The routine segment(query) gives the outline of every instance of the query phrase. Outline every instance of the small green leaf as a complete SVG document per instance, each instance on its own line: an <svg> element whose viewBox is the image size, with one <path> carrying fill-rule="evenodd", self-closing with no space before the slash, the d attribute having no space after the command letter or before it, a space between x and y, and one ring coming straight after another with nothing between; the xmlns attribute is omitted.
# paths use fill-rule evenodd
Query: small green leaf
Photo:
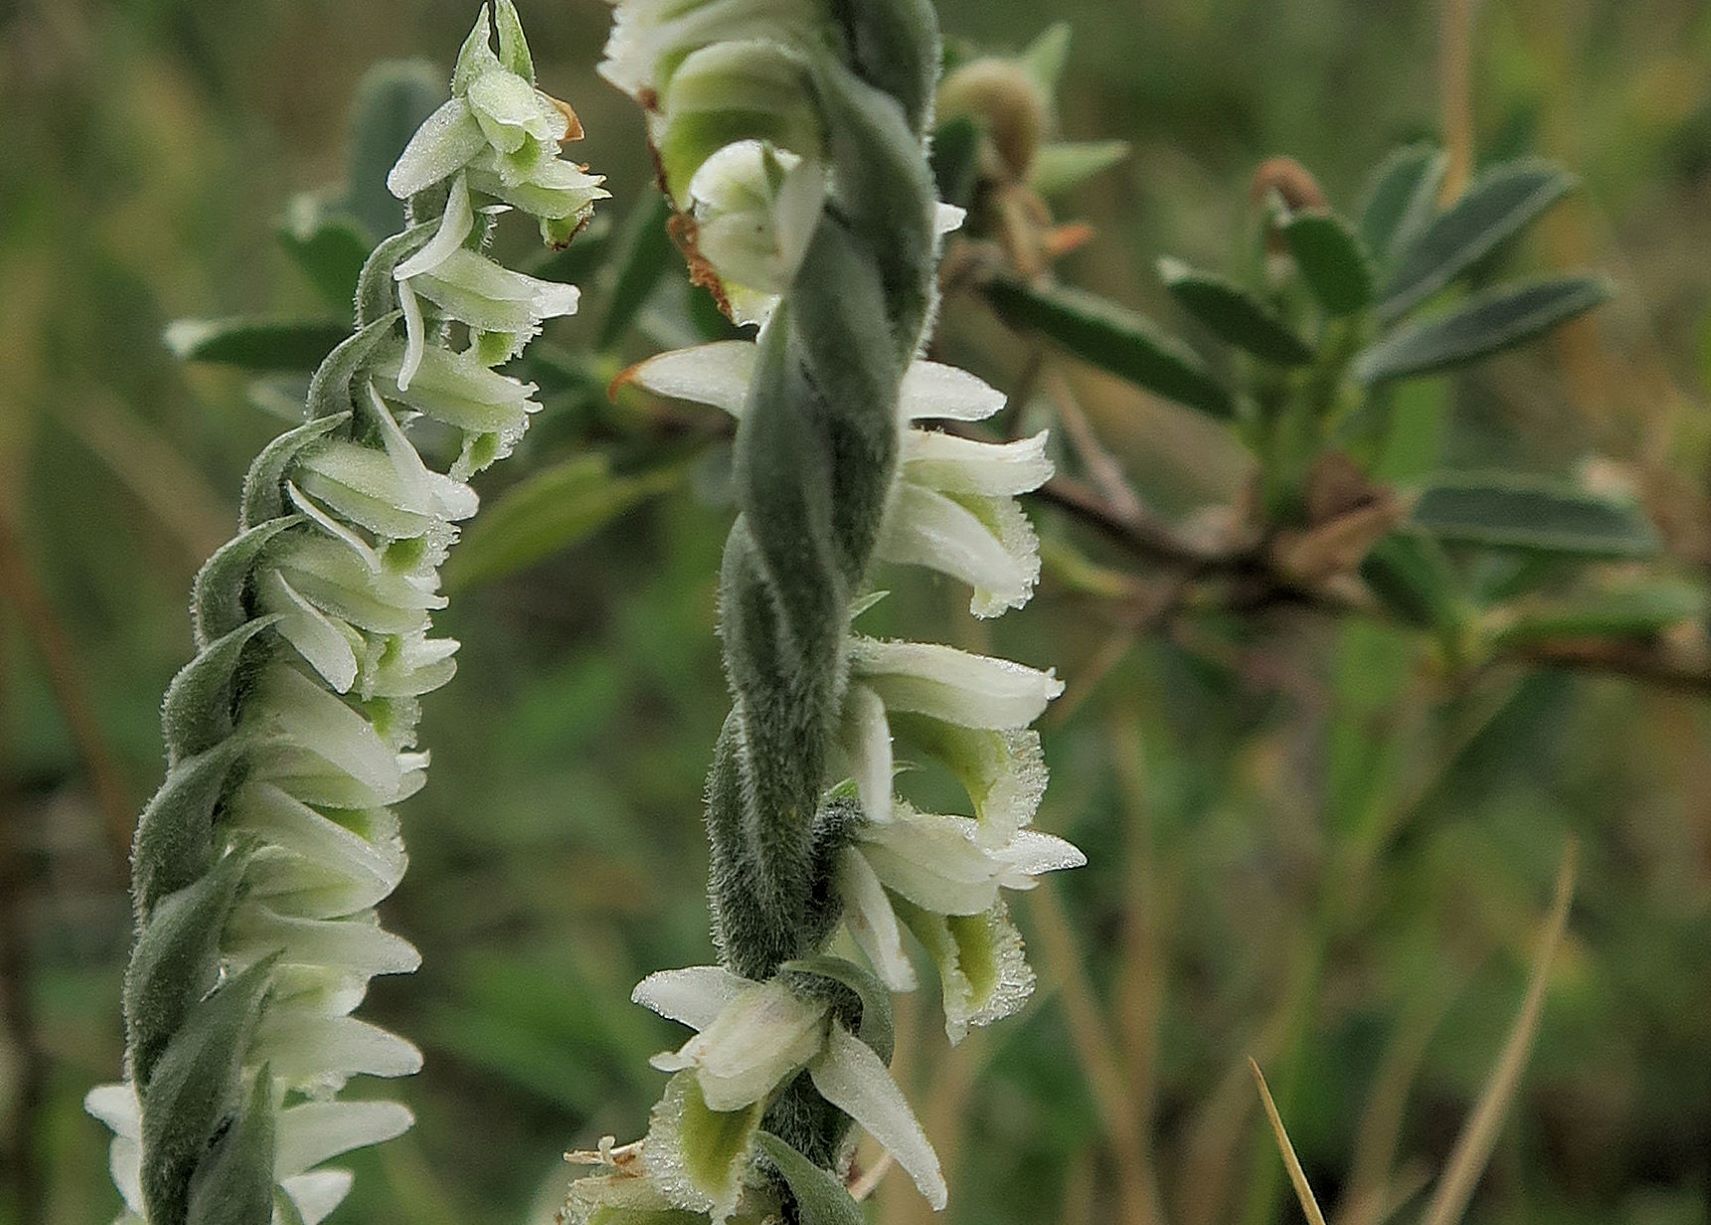
<svg viewBox="0 0 1711 1225"><path fill-rule="evenodd" d="M1470 473L1444 477L1422 489L1405 525L1412 530L1446 541L1595 557L1636 557L1654 554L1660 545L1653 527L1637 509L1558 482L1506 473L1486 474Z"/></svg>
<svg viewBox="0 0 1711 1225"><path fill-rule="evenodd" d="M1374 288L1373 270L1359 240L1347 223L1333 214L1320 212L1298 212L1289 216L1282 224L1282 230L1296 264L1314 295L1329 314L1340 316L1359 312L1371 304Z"/></svg>
<svg viewBox="0 0 1711 1225"><path fill-rule="evenodd" d="M599 348L609 349L621 340L673 262L673 247L667 228L671 208L662 194L655 193L649 201L633 211L621 239L617 274L598 340Z"/></svg>
<svg viewBox="0 0 1711 1225"><path fill-rule="evenodd" d="M311 196L299 196L277 234L281 245L330 306L347 311L355 296L360 271L370 251L370 243L358 223L347 217L326 214L318 200Z"/></svg>
<svg viewBox="0 0 1711 1225"><path fill-rule="evenodd" d="M544 470L508 490L473 523L445 568L446 586L452 590L465 589L503 577L590 538L615 518L642 502L677 485L688 468L679 463L634 475L613 475L606 455L581 455Z"/></svg>
<svg viewBox="0 0 1711 1225"><path fill-rule="evenodd" d="M1158 272L1166 287L1178 304L1221 340L1274 364L1290 366L1311 362L1314 351L1273 312L1239 286L1223 278L1195 270L1178 260L1165 258L1158 262Z"/></svg>
<svg viewBox="0 0 1711 1225"><path fill-rule="evenodd" d="M1393 615L1419 628L1450 631L1461 623L1466 608L1460 598L1460 581L1438 543L1429 537L1395 533L1381 540L1361 563L1360 577Z"/></svg>
<svg viewBox="0 0 1711 1225"><path fill-rule="evenodd" d="M1352 367L1356 378L1369 385L1395 379L1414 377L1463 366L1534 339L1607 300L1612 292L1607 282L1590 276L1574 276L1544 281L1504 286L1467 300L1448 313L1400 329L1362 351Z"/></svg>
<svg viewBox="0 0 1711 1225"><path fill-rule="evenodd" d="M882 1060L889 1061L894 1049L894 1029L890 992L871 971L846 959L828 955L819 955L783 963L779 969L821 976L842 984L856 993L862 1006L858 1037L878 1054Z"/></svg>
<svg viewBox="0 0 1711 1225"><path fill-rule="evenodd" d="M163 341L179 360L228 365L260 372L313 371L331 351L351 335L350 324L335 320L309 320L305 321L231 318L218 320L182 319L169 324L163 334Z"/></svg>
<svg viewBox="0 0 1711 1225"><path fill-rule="evenodd" d="M1042 32L1017 58L1023 70L1047 98L1051 98L1056 92L1067 62L1072 33L1071 25L1065 21L1058 21Z"/></svg>
<svg viewBox="0 0 1711 1225"><path fill-rule="evenodd" d="M1663 581L1624 590L1597 593L1574 600L1557 600L1508 613L1508 620L1492 633L1490 643L1497 648L1568 638L1649 638L1684 622L1702 622L1708 613L1706 592L1695 584Z"/></svg>
<svg viewBox="0 0 1711 1225"><path fill-rule="evenodd" d="M1443 288L1502 243L1519 232L1576 186L1576 180L1556 166L1539 161L1528 160L1502 165L1480 177L1460 199L1409 242L1399 257L1397 268L1382 293L1379 311L1382 317L1391 321Z"/></svg>
<svg viewBox="0 0 1711 1225"><path fill-rule="evenodd" d="M1034 329L1085 361L1157 395L1223 419L1234 415L1234 404L1228 392L1216 382L1197 355L1145 317L1096 296L1068 288L1034 288L1012 280L998 280L986 286L987 299L1009 325Z"/></svg>
<svg viewBox="0 0 1711 1225"><path fill-rule="evenodd" d="M1433 145L1421 143L1395 150L1381 163L1370 184L1360 217L1359 234L1365 248L1379 265L1388 266L1397 254L1436 213L1436 201L1447 162L1446 156Z"/></svg>
<svg viewBox="0 0 1711 1225"><path fill-rule="evenodd" d="M447 96L444 73L426 60L388 61L376 64L363 76L352 111L345 209L367 229L372 240L379 241L399 230L404 224L403 204L386 188L386 176L421 123L443 103Z"/></svg>
<svg viewBox="0 0 1711 1225"><path fill-rule="evenodd" d="M939 125L933 137L930 153L931 166L940 197L946 203L965 208L971 204L978 181L980 151L983 134L980 124L971 116L959 116Z"/></svg>
<svg viewBox="0 0 1711 1225"><path fill-rule="evenodd" d="M796 1202L797 1218L805 1225L865 1225L865 1219L860 1208L840 1181L830 1172L816 1165L784 1141L768 1132L762 1131L755 1137L759 1147L778 1170Z"/></svg>
<svg viewBox="0 0 1711 1225"><path fill-rule="evenodd" d="M1068 190L1122 161L1129 154L1129 143L1119 140L1081 142L1059 142L1047 144L1039 149L1030 172L1030 187L1039 195L1050 196Z"/></svg>

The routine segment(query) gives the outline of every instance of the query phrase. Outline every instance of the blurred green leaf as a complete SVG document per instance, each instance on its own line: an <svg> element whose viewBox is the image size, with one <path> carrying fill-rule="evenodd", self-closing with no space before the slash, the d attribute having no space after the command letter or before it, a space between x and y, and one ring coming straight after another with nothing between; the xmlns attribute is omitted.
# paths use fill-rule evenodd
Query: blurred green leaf
<svg viewBox="0 0 1711 1225"><path fill-rule="evenodd" d="M1660 545L1654 529L1638 510L1563 483L1505 473L1448 475L1422 489L1406 523L1409 528L1446 541L1602 557L1634 557L1654 554Z"/></svg>
<svg viewBox="0 0 1711 1225"><path fill-rule="evenodd" d="M939 125L935 132L930 152L931 165L940 196L944 202L966 209L972 201L978 181L980 148L983 135L980 125L971 116L959 116Z"/></svg>
<svg viewBox="0 0 1711 1225"><path fill-rule="evenodd" d="M607 456L587 453L541 471L508 490L476 519L444 570L448 590L466 589L507 575L588 539L613 520L641 502L676 485L688 469L682 462L634 475L613 475Z"/></svg>
<svg viewBox="0 0 1711 1225"><path fill-rule="evenodd" d="M1057 142L1044 145L1037 153L1030 174L1030 187L1040 195L1049 196L1068 190L1120 162L1128 155L1130 147L1125 140Z"/></svg>
<svg viewBox="0 0 1711 1225"><path fill-rule="evenodd" d="M179 360L229 365L258 372L306 371L315 369L334 348L352 335L350 324L335 320L310 320L304 321L233 318L213 320L183 319L172 322L163 332L163 341Z"/></svg>
<svg viewBox="0 0 1711 1225"><path fill-rule="evenodd" d="M330 306L348 310L354 300L360 272L370 250L369 241L357 223L346 217L325 214L320 200L305 194L296 199L278 233L279 242Z"/></svg>
<svg viewBox="0 0 1711 1225"><path fill-rule="evenodd" d="M386 189L385 177L418 127L447 97L444 72L426 60L379 62L363 76L352 111L345 207L377 241L399 231L404 225L403 204Z"/></svg>
<svg viewBox="0 0 1711 1225"><path fill-rule="evenodd" d="M1361 212L1359 227L1360 238L1374 261L1383 267L1391 262L1400 248L1407 244L1436 211L1436 199L1447 162L1445 155L1433 145L1421 143L1394 150L1379 166L1369 187Z"/></svg>
<svg viewBox="0 0 1711 1225"><path fill-rule="evenodd" d="M1382 294L1378 313L1389 321L1433 295L1509 238L1518 233L1576 186L1577 179L1552 164L1528 160L1499 166L1479 178L1460 199L1409 242Z"/></svg>
<svg viewBox="0 0 1711 1225"><path fill-rule="evenodd" d="M1500 647L1567 638L1648 638L1683 622L1704 620L1707 614L1707 592L1691 583L1665 580L1616 591L1601 592L1572 600L1559 600L1517 610L1504 610L1502 623L1491 635L1492 646Z"/></svg>
<svg viewBox="0 0 1711 1225"><path fill-rule="evenodd" d="M1039 34L1019 56L1019 64L1048 100L1055 95L1067 63L1073 30L1067 21L1058 21Z"/></svg>
<svg viewBox="0 0 1711 1225"><path fill-rule="evenodd" d="M997 280L986 286L986 296L1002 319L1013 326L1034 329L1083 360L1155 394L1225 419L1234 414L1234 402L1194 353L1147 318L1094 295L1068 288L1034 288L1012 280Z"/></svg>
<svg viewBox="0 0 1711 1225"><path fill-rule="evenodd" d="M1333 214L1296 212L1282 222L1282 230L1296 264L1314 295L1331 315L1347 315L1361 311L1371 304L1374 288L1373 270L1359 240L1347 223Z"/></svg>
<svg viewBox="0 0 1711 1225"><path fill-rule="evenodd" d="M1466 609L1460 597L1460 581L1438 543L1429 537L1395 533L1381 540L1361 563L1361 577L1392 614L1417 627L1448 633L1460 625Z"/></svg>
<svg viewBox="0 0 1711 1225"><path fill-rule="evenodd" d="M538 1031L515 1019L461 1006L435 1005L428 1010L423 1027L426 1041L470 1065L581 1116L598 1110L610 1086L587 1062L567 1058L562 1037Z"/></svg>
<svg viewBox="0 0 1711 1225"><path fill-rule="evenodd" d="M1475 362L1500 351L1526 343L1608 300L1611 286L1600 278L1580 275L1522 284L1503 286L1467 300L1448 313L1400 329L1364 350L1354 362L1354 377L1367 384L1434 373Z"/></svg>
<svg viewBox="0 0 1711 1225"><path fill-rule="evenodd" d="M796 1202L798 1216L803 1225L865 1225L865 1219L860 1208L840 1181L828 1171L816 1165L784 1141L763 1130L756 1137L759 1146L787 1184Z"/></svg>
<svg viewBox="0 0 1711 1225"><path fill-rule="evenodd" d="M598 340L599 348L609 349L622 339L674 260L675 252L667 227L671 209L663 194L653 193L646 203L633 210L621 236L616 278Z"/></svg>
<svg viewBox="0 0 1711 1225"><path fill-rule="evenodd" d="M1167 257L1158 261L1158 273L1176 302L1218 338L1273 364L1289 366L1311 362L1314 352L1276 314L1242 288L1221 277L1193 269L1181 261Z"/></svg>

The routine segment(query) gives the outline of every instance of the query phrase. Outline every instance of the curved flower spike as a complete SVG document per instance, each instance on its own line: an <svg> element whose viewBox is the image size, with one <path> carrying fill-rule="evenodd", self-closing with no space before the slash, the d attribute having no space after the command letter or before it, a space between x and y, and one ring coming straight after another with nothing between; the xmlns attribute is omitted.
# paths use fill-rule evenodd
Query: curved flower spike
<svg viewBox="0 0 1711 1225"><path fill-rule="evenodd" d="M533 74L509 0L498 2L500 54L491 52L485 14L460 60L456 90L469 124L444 111L423 126L393 183L453 178L443 197L412 200L413 227L379 245L362 270L357 330L325 360L310 383L307 422L266 446L245 477L241 530L197 575L194 614L198 654L173 681L163 705L168 777L139 820L132 876L139 928L126 978L127 1082L92 1091L86 1106L115 1132L109 1161L131 1222L184 1225L188 1222L321 1222L350 1188L351 1174L319 1163L406 1130L410 1112L392 1103L335 1100L351 1076L409 1076L423 1061L413 1044L353 1016L374 975L412 972L421 959L410 943L382 928L374 909L401 880L406 859L393 806L422 787L429 758L415 747L421 697L452 679L457 642L431 637L431 614L446 605L437 570L479 500L462 478L508 451L535 408L532 387L487 368L534 334L543 318L574 310L577 291L509 272L480 254L496 205L480 198L482 160L507 167L569 122L523 82ZM449 474L430 469L404 430L419 412L463 431L463 451ZM465 324L471 345L454 351L452 329L426 324L424 301L436 318Z"/></svg>
<svg viewBox="0 0 1711 1225"><path fill-rule="evenodd" d="M501 55L495 55L491 46L492 30L485 6L460 55L453 75L452 96L419 129L388 176L387 186L396 197L407 200L462 171L469 187L515 206L539 220L544 242L562 246L586 222L595 201L608 195L600 186L604 179L558 158L559 143L581 137L581 129L569 107L534 88L532 62L511 0L496 0Z"/></svg>

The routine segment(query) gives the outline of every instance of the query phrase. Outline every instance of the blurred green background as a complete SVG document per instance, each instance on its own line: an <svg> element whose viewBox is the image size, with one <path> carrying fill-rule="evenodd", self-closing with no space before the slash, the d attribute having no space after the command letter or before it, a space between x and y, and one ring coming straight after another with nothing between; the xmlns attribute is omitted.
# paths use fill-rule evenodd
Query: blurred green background
<svg viewBox="0 0 1711 1225"><path fill-rule="evenodd" d="M1550 883L1569 835L1582 842L1582 883L1532 1062L1470 1220L1704 1225L1711 1189L1711 737L1704 699L1612 679L1500 673L1450 686L1410 636L1296 614L1136 641L1109 609L1048 576L1034 605L994 626L975 625L952 584L900 577L879 626L1058 666L1070 690L1044 730L1055 777L1039 821L1087 849L1091 865L1018 904L1042 986L1027 1012L949 1053L928 1001L901 1002L900 1075L950 1173L954 1223L1130 1221L1122 1188L1141 1184L1173 1225L1264 1225L1296 1215L1246 1075L1248 1053L1264 1061L1309 1175L1341 1225L1374 1225L1443 1164L1518 1007ZM159 338L174 317L323 310L273 238L290 197L344 178L347 112L362 72L378 58L449 59L473 17L472 3L302 0L16 0L0 5L0 997L0 1222L92 1223L115 1212L103 1128L81 1112L82 1093L120 1068L119 981L129 935L122 828L160 776L159 695L190 649L186 593L199 560L230 533L242 468L282 423L255 406L240 375L176 363ZM420 1117L409 1136L355 1158L358 1188L334 1221L474 1225L547 1219L567 1179L562 1150L640 1134L662 1078L644 1064L671 1028L626 1001L646 971L708 960L699 788L726 702L712 627L716 564L729 517L712 463L703 463L584 542L456 597L441 624L464 644L459 678L427 704L432 783L404 809L412 868L385 913L427 958L413 979L376 981L372 1017L424 1046L428 1070L395 1088ZM1585 191L1532 239L1525 260L1604 269L1622 294L1594 323L1426 393L1444 406L1445 452L1557 472L1591 455L1654 464L1697 455L1711 359L1711 10L1697 0L1487 0L1473 29L1473 113L1481 161L1537 151L1581 173ZM1151 262L1161 251L1224 267L1247 223L1247 176L1264 155L1298 156L1347 208L1386 149L1439 129L1438 8L1424 0L942 0L945 32L979 49L1015 50L1060 18L1075 30L1057 124L1068 138L1129 140L1127 159L1055 203L1096 235L1058 268L1065 280L1167 316ZM615 222L648 200L650 170L634 105L593 75L610 14L597 0L521 0L544 88L575 103L589 135L576 154L608 177ZM1229 498L1243 469L1219 431L1111 380L1065 367L1089 418L1143 489L1176 509ZM483 478L484 497L585 446L632 455L637 416L575 386L555 391L519 456ZM978 305L954 298L946 305L945 353L1010 387L1019 361ZM877 1220L902 1225L932 1216L902 1179L875 1195ZM601 313L593 308L548 334L567 355L592 344ZM675 338L662 308L623 349L635 358ZM1079 540L1074 527L1035 508L1047 544Z"/></svg>

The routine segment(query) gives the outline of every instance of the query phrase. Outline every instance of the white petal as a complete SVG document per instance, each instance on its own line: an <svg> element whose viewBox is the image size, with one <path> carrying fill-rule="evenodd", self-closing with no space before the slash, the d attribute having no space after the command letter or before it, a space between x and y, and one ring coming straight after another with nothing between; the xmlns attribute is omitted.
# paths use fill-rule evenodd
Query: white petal
<svg viewBox="0 0 1711 1225"><path fill-rule="evenodd" d="M362 715L291 667L277 664L268 668L259 680L252 703L256 713L277 719L282 731L299 746L309 750L377 792L384 793L398 790L400 772L396 757Z"/></svg>
<svg viewBox="0 0 1711 1225"><path fill-rule="evenodd" d="M736 997L754 983L719 966L696 966L656 972L643 979L633 990L632 1000L671 1020L677 1021L699 1031L707 1028Z"/></svg>
<svg viewBox="0 0 1711 1225"><path fill-rule="evenodd" d="M901 388L901 412L906 420L937 419L964 421L979 421L991 416L1004 407L1006 396L969 372L950 366L920 359L912 364L904 375Z"/></svg>
<svg viewBox="0 0 1711 1225"><path fill-rule="evenodd" d="M837 884L844 903L844 921L852 936L882 982L892 991L905 992L914 990L918 984L914 968L904 951L899 924L883 885L860 850L848 846L840 853Z"/></svg>
<svg viewBox="0 0 1711 1225"><path fill-rule="evenodd" d="M1010 499L974 499L971 504L907 481L901 484L886 517L877 553L884 560L898 564L919 565L958 578L973 589L970 607L975 616L991 617L1026 604L1040 575L1039 545L1026 519Z"/></svg>
<svg viewBox="0 0 1711 1225"><path fill-rule="evenodd" d="M935 204L934 217L934 231L936 236L944 236L960 228L966 219L967 209L940 201Z"/></svg>
<svg viewBox="0 0 1711 1225"><path fill-rule="evenodd" d="M851 685L846 694L840 730L841 741L857 786L865 819L877 825L891 821L894 766L891 734L883 701L871 689L861 685Z"/></svg>
<svg viewBox="0 0 1711 1225"><path fill-rule="evenodd" d="M419 301L408 280L397 283L397 296L405 319L407 332L406 345L396 379L396 384L400 392L407 391L419 371L425 356L426 346L425 324Z"/></svg>
<svg viewBox="0 0 1711 1225"><path fill-rule="evenodd" d="M479 508L479 496L468 486L427 468L371 379L367 384L369 405L385 450L403 487L411 492L410 509L456 522L473 516Z"/></svg>
<svg viewBox="0 0 1711 1225"><path fill-rule="evenodd" d="M832 1104L852 1117L907 1171L935 1211L944 1209L948 1196L938 1159L902 1093L875 1052L834 1021L825 1050L808 1065L814 1087Z"/></svg>
<svg viewBox="0 0 1711 1225"><path fill-rule="evenodd" d="M346 1151L391 1140L410 1128L415 1119L408 1109L396 1103L381 1101L306 1102L286 1109L279 1114L275 1178L284 1181Z"/></svg>
<svg viewBox="0 0 1711 1225"><path fill-rule="evenodd" d="M485 146L486 140L467 102L460 98L453 98L433 113L414 134L388 175L387 187L396 198L405 199L448 176L463 166Z"/></svg>
<svg viewBox="0 0 1711 1225"><path fill-rule="evenodd" d="M274 627L337 693L348 693L352 687L357 673L357 659L350 641L327 616L297 593L277 570L269 570L261 577L259 597L264 609L281 615Z"/></svg>
<svg viewBox="0 0 1711 1225"><path fill-rule="evenodd" d="M228 805L228 818L234 830L252 833L309 861L323 873L336 873L353 883L353 911L374 904L389 894L403 875L406 860L401 844L394 840L379 844L328 818L271 783L251 780L238 789ZM253 868L249 878L257 889L267 889L266 871L259 866Z"/></svg>
<svg viewBox="0 0 1711 1225"><path fill-rule="evenodd" d="M270 1062L274 1072L292 1088L301 1088L312 1093L338 1087L348 1076L362 1074L384 1077L410 1076L422 1068L422 1053L410 1042L379 1027L348 1016L320 1016L277 1007L264 1014L251 1056L258 1062Z"/></svg>
<svg viewBox="0 0 1711 1225"><path fill-rule="evenodd" d="M317 1170L282 1180L281 1187L291 1199L303 1221L303 1225L318 1225L339 1206L350 1190L354 1176L348 1170Z"/></svg>
<svg viewBox="0 0 1711 1225"><path fill-rule="evenodd" d="M953 1044L960 1042L971 1027L986 1025L1015 1013L1022 1007L1034 989L1035 976L1028 965L1020 936L1001 902L980 916L947 916L930 914L901 902L898 913L936 961L939 972L947 1035Z"/></svg>
<svg viewBox="0 0 1711 1225"><path fill-rule="evenodd" d="M883 885L923 909L936 914L967 915L983 913L995 904L1006 866L974 842L970 831L952 817L920 813L900 804L897 821L886 827L864 827L859 834L861 851Z"/></svg>
<svg viewBox="0 0 1711 1225"><path fill-rule="evenodd" d="M141 1135L140 1107L133 1083L127 1082L99 1085L87 1092L83 1102L86 1112L103 1123L118 1136L130 1140L139 1140Z"/></svg>
<svg viewBox="0 0 1711 1225"><path fill-rule="evenodd" d="M381 570L380 558L373 548L348 526L340 522L311 498L294 481L286 481L287 495L292 504L332 538L337 540L352 551L373 574ZM306 478L315 475L314 469L309 466L313 460L326 460L329 456L345 453L342 447L335 450L329 450L305 459L301 473ZM363 449L352 446L351 451Z"/></svg>
<svg viewBox="0 0 1711 1225"><path fill-rule="evenodd" d="M251 963L275 951L281 954L282 964L316 965L365 976L412 972L420 967L421 955L408 941L381 928L372 911L336 919L308 918L279 913L256 899L242 901L230 918L222 940L224 952L236 962Z"/></svg>
<svg viewBox="0 0 1711 1225"><path fill-rule="evenodd" d="M1031 437L1000 444L979 441L937 431L910 429L904 435L903 463L904 479L947 493L992 496L1016 495L1038 489L1053 473L1053 464L1044 452L1049 434L1044 430Z"/></svg>
<svg viewBox="0 0 1711 1225"><path fill-rule="evenodd" d="M620 378L620 382L629 381L657 395L705 404L721 409L735 417L740 417L757 359L757 349L754 341L722 341L663 353L632 366Z"/></svg>
<svg viewBox="0 0 1711 1225"><path fill-rule="evenodd" d="M1030 729L997 731L965 728L934 719L897 713L892 720L895 731L908 742L943 763L965 788L979 821L978 843L992 849L1003 845L1020 829L1030 824L1045 792L1048 776L1038 734Z"/></svg>
<svg viewBox="0 0 1711 1225"><path fill-rule="evenodd" d="M965 727L1004 729L1025 727L1043 712L1048 702L1062 693L1063 685L1050 671L1043 672L1006 660L973 654L940 644L885 641L853 636L850 646L851 674L878 692L890 709L923 714Z"/></svg>
<svg viewBox="0 0 1711 1225"><path fill-rule="evenodd" d="M127 1208L139 1223L143 1220L144 1207L141 1180L141 1149L140 1140L120 1137L111 1142L109 1156L109 1172Z"/></svg>
<svg viewBox="0 0 1711 1225"><path fill-rule="evenodd" d="M1081 850L1064 839L1035 830L1019 830L1008 844L993 853L1008 869L1006 887L1018 888L1023 886L1009 883L1018 876L1031 878L1050 872L1086 866L1086 856Z"/></svg>
<svg viewBox="0 0 1711 1225"><path fill-rule="evenodd" d="M413 255L396 266L393 277L399 281L433 270L450 255L461 248L474 226L474 217L464 175L460 175L452 183L448 200L437 230L428 243Z"/></svg>
<svg viewBox="0 0 1711 1225"><path fill-rule="evenodd" d="M653 1065L667 1071L694 1066L708 1108L718 1111L734 1111L760 1100L817 1052L823 1040L827 1004L802 999L775 978L743 989L709 1026L673 1054L656 1058Z"/></svg>

